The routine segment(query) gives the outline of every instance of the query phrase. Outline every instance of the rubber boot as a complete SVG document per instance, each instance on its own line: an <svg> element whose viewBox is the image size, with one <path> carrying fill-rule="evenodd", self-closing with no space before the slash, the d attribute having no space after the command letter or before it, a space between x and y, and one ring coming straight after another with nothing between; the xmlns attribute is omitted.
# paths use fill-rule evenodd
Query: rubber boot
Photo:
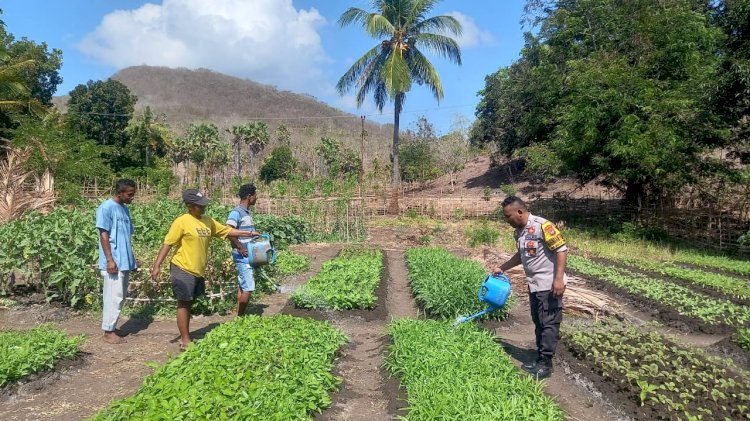
<svg viewBox="0 0 750 421"><path fill-rule="evenodd" d="M522 365L522 368L527 371L530 372L534 371L540 363L544 361L544 357L540 355L533 361L527 362Z"/></svg>
<svg viewBox="0 0 750 421"><path fill-rule="evenodd" d="M553 371L552 358L546 356L542 356L533 369L528 370L530 374L538 380L544 379L550 377Z"/></svg>

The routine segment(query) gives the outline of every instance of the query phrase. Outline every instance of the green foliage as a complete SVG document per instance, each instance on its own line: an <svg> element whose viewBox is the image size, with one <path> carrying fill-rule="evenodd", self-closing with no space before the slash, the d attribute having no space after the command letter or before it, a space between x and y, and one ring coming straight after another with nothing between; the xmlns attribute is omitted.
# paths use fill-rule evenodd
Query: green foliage
<svg viewBox="0 0 750 421"><path fill-rule="evenodd" d="M482 196L485 201L489 201L491 199L492 195L492 188L488 186L485 186L483 189L483 194Z"/></svg>
<svg viewBox="0 0 750 421"><path fill-rule="evenodd" d="M488 275L488 271L479 262L458 258L443 248L411 248L406 250L406 257L409 281L418 304L429 316L453 321L456 317L470 315L485 309L486 305L478 300L477 292L482 282ZM513 293L503 308L487 315L482 317L486 319L501 319L506 318L515 302Z"/></svg>
<svg viewBox="0 0 750 421"><path fill-rule="evenodd" d="M382 279L384 266L382 250L364 250L346 249L341 251L337 257L323 264L320 272L299 288L292 295L292 300L296 306L302 308L339 310L360 309L373 310L377 304L377 298L374 293Z"/></svg>
<svg viewBox="0 0 750 421"><path fill-rule="evenodd" d="M517 195L517 191L513 185L511 184L505 184L501 185L500 190L507 196L512 196Z"/></svg>
<svg viewBox="0 0 750 421"><path fill-rule="evenodd" d="M3 357L0 361L0 387L34 373L50 369L61 359L71 359L79 353L84 340L83 336L68 338L65 333L48 325L42 325L27 331L0 331L0 353Z"/></svg>
<svg viewBox="0 0 750 421"><path fill-rule="evenodd" d="M211 419L310 419L314 413L330 406L331 402L328 392L334 390L341 380L330 373L335 353L349 339L328 323L282 315L268 317L246 316L223 324L209 332L203 340L189 347L187 351L154 371L135 395L116 402L92 418L96 420L147 419L179 419L188 420Z"/></svg>
<svg viewBox="0 0 750 421"><path fill-rule="evenodd" d="M155 116L150 107L147 105L142 114L134 117L128 124L125 130L130 139L126 153L132 167L148 167L152 165L155 158L165 158L168 146L172 143L173 134L167 124L165 115Z"/></svg>
<svg viewBox="0 0 750 421"><path fill-rule="evenodd" d="M11 134L12 140L11 145L18 147L30 147L33 153L29 163L30 168L38 175L42 174L48 167L55 177L55 187L59 195L63 197L62 203L68 203L75 202L74 196L80 196L80 185L93 178L105 179L115 177L108 163L102 156L106 155L111 153L111 147L99 145L93 140L86 139L81 133L71 130L57 122L53 114L43 122L30 118L19 119L18 124ZM40 144L43 150L39 148Z"/></svg>
<svg viewBox="0 0 750 421"><path fill-rule="evenodd" d="M525 164L524 169L524 173L528 175L538 182L547 183L551 182L556 177L562 174L564 167L563 163L553 150L545 145L533 145L520 148L513 151L513 157L523 159Z"/></svg>
<svg viewBox="0 0 750 421"><path fill-rule="evenodd" d="M352 6L339 17L341 27L353 24L360 26L373 38L377 40L376 44L352 65L339 80L336 87L342 96L352 89L356 89L357 106L361 106L368 95L372 94L377 107L381 112L387 102L394 101L394 124L393 149L397 151L399 146L399 120L406 94L411 88L413 82L429 87L438 102L443 96L442 84L436 70L420 49L429 51L460 65L461 61L460 46L450 35L459 36L463 28L458 20L451 16L428 16L438 1L386 0L372 4L377 10L370 12ZM400 175L399 160L394 157L392 168L392 180L398 180Z"/></svg>
<svg viewBox="0 0 750 421"><path fill-rule="evenodd" d="M750 246L750 230L747 231L738 238L738 243L744 246Z"/></svg>
<svg viewBox="0 0 750 421"><path fill-rule="evenodd" d="M401 177L403 181L412 181L425 182L440 176L441 172L431 148L430 144L424 141L414 140L409 140L401 143L399 150L399 160L401 168Z"/></svg>
<svg viewBox="0 0 750 421"><path fill-rule="evenodd" d="M408 419L483 420L563 420L565 415L552 398L544 394L542 384L519 372L510 358L499 346L492 335L470 323L454 329L450 323L427 320L400 319L389 324L389 333L393 339L385 365L391 373L400 377L401 383L408 395Z"/></svg>
<svg viewBox="0 0 750 421"><path fill-rule="evenodd" d="M476 247L480 245L493 246L495 245L500 235L500 231L493 226L489 221L484 220L477 224L476 224L466 229L466 235L468 238L469 247Z"/></svg>
<svg viewBox="0 0 750 421"><path fill-rule="evenodd" d="M599 374L616 384L619 391L666 418L678 419L738 419L746 416L750 407L750 390L747 375L736 375L727 370L727 361L709 356L699 349L678 345L671 339L664 337L654 329L610 320L602 322L576 324L564 335L574 355L591 363Z"/></svg>
<svg viewBox="0 0 750 421"><path fill-rule="evenodd" d="M309 241L311 233L311 229L310 225L304 218L297 216L287 216L283 217L267 214L255 215L254 221L257 230L271 234L274 241L274 245L278 248L284 249L290 245L303 243Z"/></svg>
<svg viewBox="0 0 750 421"><path fill-rule="evenodd" d="M58 207L45 217L37 213L32 213L20 219L0 225L0 238L4 238L0 245L0 290L7 292L9 288L8 282L11 271L17 270L33 280L32 284L38 285L49 301L61 301L74 307L80 306L88 292L100 290L99 276L91 266L98 259L97 234L93 226L94 216L93 209L81 210Z"/></svg>
<svg viewBox="0 0 750 421"><path fill-rule="evenodd" d="M709 325L722 325L734 327L747 325L750 321L750 309L744 306L717 299L695 292L691 289L658 279L653 278L624 269L617 269L599 264L578 256L568 256L568 265L571 269L586 276L593 277L621 288L634 295L643 297L673 308L678 314L699 320Z"/></svg>
<svg viewBox="0 0 750 421"><path fill-rule="evenodd" d="M745 328L741 328L737 330L737 343L742 349L750 350L750 329Z"/></svg>
<svg viewBox="0 0 750 421"><path fill-rule="evenodd" d="M710 272L694 269L688 269L666 262L660 262L634 257L620 257L618 260L629 265L634 266L640 269L658 273L665 276L686 281L704 287L716 290L729 296L745 299L750 299L750 286L742 279Z"/></svg>
<svg viewBox="0 0 750 421"><path fill-rule="evenodd" d="M298 274L307 270L308 270L311 261L310 257L293 252L289 250L286 250L276 253L276 262L274 266L275 273L282 275L291 275Z"/></svg>
<svg viewBox="0 0 750 421"><path fill-rule="evenodd" d="M360 166L360 161L356 153L351 149L344 146L341 141L327 137L323 137L320 142L315 148L315 152L324 162L328 169L328 174L330 178L335 178L341 175L358 174Z"/></svg>
<svg viewBox="0 0 750 421"><path fill-rule="evenodd" d="M633 205L661 192L677 192L680 187L715 168L706 152L725 142L727 133L712 104L718 90L722 33L710 20L711 7L688 0L611 2L604 0L554 2L539 8L539 29L533 34L526 34L526 44L519 59L513 65L488 76L477 111L478 121L472 133L474 143L497 141L502 152L508 155L523 147L544 147L550 151L525 150L546 169L553 153L584 182L594 180L626 191L626 199Z"/></svg>
<svg viewBox="0 0 750 421"><path fill-rule="evenodd" d="M126 131L129 122L132 117L137 99L123 83L112 79L104 81L90 81L85 85L78 85L70 93L66 122L69 127L84 134L86 138L94 140L99 144L114 146L109 151L107 158L113 170L117 171L132 164L128 156L129 152L129 137Z"/></svg>
<svg viewBox="0 0 750 421"><path fill-rule="evenodd" d="M263 182L268 183L278 179L287 179L293 174L299 163L294 157L291 148L286 145L282 145L273 149L269 157L264 162L261 168L259 177Z"/></svg>

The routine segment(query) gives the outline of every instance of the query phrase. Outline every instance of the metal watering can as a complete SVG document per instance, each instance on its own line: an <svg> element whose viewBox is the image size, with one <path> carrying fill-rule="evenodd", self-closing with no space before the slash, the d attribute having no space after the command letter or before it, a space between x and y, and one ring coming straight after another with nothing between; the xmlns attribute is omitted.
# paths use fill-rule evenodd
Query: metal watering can
<svg viewBox="0 0 750 421"><path fill-rule="evenodd" d="M248 265L254 268L275 263L275 249L272 241L270 235L266 234L262 234L259 236L255 237L249 241L246 245L248 252Z"/></svg>
<svg viewBox="0 0 750 421"><path fill-rule="evenodd" d="M489 303L489 307L484 310L470 316L460 316L454 321L454 326L474 319L481 316L497 310L504 306L511 292L511 287L509 279L506 275L502 274L495 275L491 274L485 278L479 289L478 298L481 302Z"/></svg>

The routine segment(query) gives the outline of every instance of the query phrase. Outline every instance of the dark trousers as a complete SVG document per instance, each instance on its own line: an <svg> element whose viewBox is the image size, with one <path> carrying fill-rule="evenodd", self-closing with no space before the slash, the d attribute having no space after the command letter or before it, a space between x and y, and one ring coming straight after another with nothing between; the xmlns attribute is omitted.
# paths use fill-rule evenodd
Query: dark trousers
<svg viewBox="0 0 750 421"><path fill-rule="evenodd" d="M536 345L539 355L551 358L554 354L560 336L559 329L562 318L563 302L562 297L558 298L554 297L551 291L538 291L529 293L530 303L530 313L535 326Z"/></svg>

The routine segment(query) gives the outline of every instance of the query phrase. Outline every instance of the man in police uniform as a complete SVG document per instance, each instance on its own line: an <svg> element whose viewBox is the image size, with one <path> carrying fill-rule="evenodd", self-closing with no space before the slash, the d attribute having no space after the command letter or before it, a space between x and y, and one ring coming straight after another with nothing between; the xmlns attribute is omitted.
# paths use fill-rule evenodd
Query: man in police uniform
<svg viewBox="0 0 750 421"><path fill-rule="evenodd" d="M563 295L567 281L565 271L568 247L558 228L546 219L530 214L525 203L517 196L509 196L501 204L505 220L514 228L517 251L510 259L498 267L493 268L493 273L502 273L522 263L527 278L531 317L535 325L536 344L538 356L535 361L524 364L523 368L539 379L549 377L552 372L552 360L559 337L559 329L562 319Z"/></svg>

